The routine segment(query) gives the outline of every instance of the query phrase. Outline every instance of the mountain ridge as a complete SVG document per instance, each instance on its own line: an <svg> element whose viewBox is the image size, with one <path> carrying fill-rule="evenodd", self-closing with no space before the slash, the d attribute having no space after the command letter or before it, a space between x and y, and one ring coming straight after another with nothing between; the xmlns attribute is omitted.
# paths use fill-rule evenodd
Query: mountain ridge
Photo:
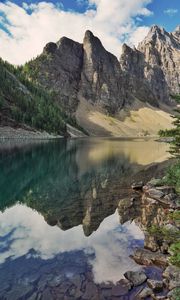
<svg viewBox="0 0 180 300"><path fill-rule="evenodd" d="M168 33L165 29L154 24L145 38L137 47L132 48L125 44L122 47L122 52L119 61L116 56L106 50L99 38L95 36L91 31L87 30L82 44L74 41L66 37L62 37L57 43L50 42L46 44L41 55L25 64L21 69L22 74L26 79L53 94L53 100L57 106L71 118L75 118L79 125L85 129L91 135L96 135L103 134L108 130L102 131L96 130L95 126L103 127L96 118L98 114L103 114L103 119L114 118L112 122L121 121L125 113L127 118L131 113L131 109L138 112L146 107L152 114L156 110L161 110L170 111L174 104L173 95L180 94L180 25L172 33ZM142 125L136 117L137 129L130 132L132 133L139 134ZM95 120L91 116L97 112ZM86 117L89 119L89 123L85 122ZM150 134L154 133L155 129L150 132ZM167 126L170 126L170 118ZM129 125L134 128L134 124Z"/></svg>
<svg viewBox="0 0 180 300"><path fill-rule="evenodd" d="M52 44L47 44L44 49L42 56L47 54L46 62L52 61L48 66L49 70L43 66L40 61L42 57L40 56L26 65L30 69L35 67L37 72L36 78L39 83L49 87L49 85L58 92L62 92L60 101L65 108L71 113L77 108L78 102L78 93L92 103L100 104L105 107L108 113L113 114L122 108L125 103L137 98L142 101L145 100L157 106L159 101L171 104L170 93L180 93L179 85L180 83L179 73L180 63L177 56L179 55L180 43L178 39L179 33L179 26L173 33L169 33L155 24L150 30L146 38L140 43L138 47L133 49L123 44L120 60L105 49L101 42L91 31L87 30L82 44L73 41L65 37L61 38L54 46L54 50L52 52ZM73 79L69 84L68 89L74 88L69 94L60 84L58 89L58 81L56 71L53 67L54 62L59 73L65 68L66 76L69 71L68 77ZM139 91L139 86L135 80L135 84L131 83L133 75L139 78L145 89L140 99L137 96L136 92ZM74 99L74 106L71 104L72 111L68 106L68 95ZM58 63L57 55L64 63L61 67ZM47 82L40 77L46 73L47 78ZM60 81L66 84L66 78L60 77ZM57 80L55 85L52 79L53 73ZM127 82L135 85L132 89ZM178 64L177 68L175 64ZM75 71L75 77L73 71Z"/></svg>

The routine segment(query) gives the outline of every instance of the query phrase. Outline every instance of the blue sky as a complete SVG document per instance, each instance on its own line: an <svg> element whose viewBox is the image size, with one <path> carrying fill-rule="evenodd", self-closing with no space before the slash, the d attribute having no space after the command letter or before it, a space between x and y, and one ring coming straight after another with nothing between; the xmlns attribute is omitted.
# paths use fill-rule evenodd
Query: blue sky
<svg viewBox="0 0 180 300"><path fill-rule="evenodd" d="M9 61L16 64L21 64L41 53L44 46L47 42L52 41L56 42L64 35L77 41L82 42L85 30L90 29L101 39L106 49L118 56L120 55L122 43L125 42L131 46L139 43L147 34L151 25L156 24L163 27L168 31L173 31L176 26L180 24L180 0L99 0L44 0L40 1L36 0L8 0L0 0L0 56ZM11 50L13 46L13 53Z"/></svg>

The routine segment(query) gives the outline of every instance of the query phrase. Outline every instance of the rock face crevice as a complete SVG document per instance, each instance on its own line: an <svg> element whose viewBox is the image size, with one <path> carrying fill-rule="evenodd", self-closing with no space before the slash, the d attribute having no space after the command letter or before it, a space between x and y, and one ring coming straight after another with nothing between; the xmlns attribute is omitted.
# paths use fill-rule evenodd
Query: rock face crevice
<svg viewBox="0 0 180 300"><path fill-rule="evenodd" d="M80 96L94 105L101 107L108 113L113 115L120 111L125 105L131 103L137 99L144 102L148 102L154 106L158 107L160 103L171 104L172 100L171 96L180 93L180 25L173 33L168 33L162 28L155 25L150 30L146 38L141 42L137 48L131 48L125 44L122 46L122 54L119 61L114 55L105 50L101 42L92 32L86 31L83 44L78 43L65 37L61 38L59 42L55 43L48 43L45 47L42 55L27 64L30 70L35 69L35 75L31 71L30 76L46 88L55 91L57 95L57 100L67 113L72 114L76 112Z"/></svg>
<svg viewBox="0 0 180 300"><path fill-rule="evenodd" d="M84 54L83 59L83 67L81 77L81 85L80 94L86 99L106 109L109 113L114 114L117 110L122 108L124 101L124 97L122 87L122 73L120 68L120 64L117 58L112 54L105 50L100 40L96 37L89 31L87 31L84 38L83 45Z"/></svg>

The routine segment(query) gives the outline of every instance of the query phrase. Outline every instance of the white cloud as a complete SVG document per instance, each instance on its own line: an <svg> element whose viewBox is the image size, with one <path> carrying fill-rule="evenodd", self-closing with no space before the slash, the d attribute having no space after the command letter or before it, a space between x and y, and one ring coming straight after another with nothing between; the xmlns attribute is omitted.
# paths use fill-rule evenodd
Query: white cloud
<svg viewBox="0 0 180 300"><path fill-rule="evenodd" d="M84 236L81 225L64 232L59 228L57 226L51 227L45 222L42 216L33 210L23 205L16 205L8 209L3 213L0 212L0 235L7 237L5 242L0 242L0 246L1 248L8 239L10 247L7 247L4 252L0 253L0 264L4 263L9 256L13 259L26 255L30 249L34 249L42 259L52 259L56 254L70 251L83 250L87 255L87 259L92 266L95 282L99 283L103 282L111 281L115 283L122 278L124 273L128 270L136 270L140 268L129 256L130 254L130 243L132 239L143 240L145 236L135 223L127 223L123 225L119 225L117 212L103 221L97 231L95 232L88 238ZM94 253L96 257L88 257L88 253ZM7 235L12 231L12 235Z"/></svg>
<svg viewBox="0 0 180 300"><path fill-rule="evenodd" d="M132 46L133 45L137 46L139 42L139 41L143 40L144 37L147 36L147 35L149 31L149 27L145 26L140 26L142 27L138 27L134 30L133 34L129 37L129 44Z"/></svg>
<svg viewBox="0 0 180 300"><path fill-rule="evenodd" d="M147 16L153 14L146 7L152 0L113 0L109 5L109 0L89 0L87 9L84 13L80 13L73 11L64 11L61 5L57 6L49 2L41 2L37 4L30 4L24 3L22 8L10 1L4 3L0 3L0 11L5 17L4 21L0 20L10 34L0 29L0 56L4 59L16 64L20 64L40 54L45 44L51 41L57 42L62 36L66 36L82 43L85 30L89 29L100 38L107 49L119 57L121 49L121 44L125 36L130 38L136 44L143 38L146 31L143 27L138 29L135 22L136 17ZM141 34L137 34L137 29Z"/></svg>
<svg viewBox="0 0 180 300"><path fill-rule="evenodd" d="M166 10L164 10L164 13L171 17L172 17L178 13L178 9L174 9L170 8Z"/></svg>

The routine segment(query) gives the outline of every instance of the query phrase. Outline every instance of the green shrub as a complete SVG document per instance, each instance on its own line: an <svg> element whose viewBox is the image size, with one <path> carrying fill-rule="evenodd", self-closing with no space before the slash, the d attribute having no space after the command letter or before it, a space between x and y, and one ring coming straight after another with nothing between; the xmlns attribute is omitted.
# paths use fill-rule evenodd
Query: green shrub
<svg viewBox="0 0 180 300"><path fill-rule="evenodd" d="M180 241L179 241L175 243L173 243L170 247L170 251L172 254L170 258L170 262L174 265L177 265L175 266L180 267Z"/></svg>

